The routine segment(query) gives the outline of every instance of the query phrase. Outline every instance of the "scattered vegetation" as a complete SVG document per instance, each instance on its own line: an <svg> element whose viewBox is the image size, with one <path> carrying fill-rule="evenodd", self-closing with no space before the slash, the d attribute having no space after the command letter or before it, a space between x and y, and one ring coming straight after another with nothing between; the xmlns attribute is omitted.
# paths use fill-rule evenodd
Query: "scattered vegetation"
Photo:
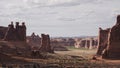
<svg viewBox="0 0 120 68"><path fill-rule="evenodd" d="M55 52L54 54L48 53L41 53L41 56L45 58L33 58L35 57L31 58L19 57L15 56L11 56L11 58L15 59L14 58L19 60L23 60L27 62L31 62L28 64L29 63L25 63L21 65L22 64L17 64L19 66L24 66L24 68L26 67L27 68L27 67L36 68L34 67L39 68L118 68L120 67L119 63L115 64L117 63L109 63L102 60L91 60L91 59L96 52L96 51L95 49L91 50L80 48L81 49L77 49L73 47L67 47L68 49L68 51L55 51ZM14 66L16 64L11 64Z"/></svg>

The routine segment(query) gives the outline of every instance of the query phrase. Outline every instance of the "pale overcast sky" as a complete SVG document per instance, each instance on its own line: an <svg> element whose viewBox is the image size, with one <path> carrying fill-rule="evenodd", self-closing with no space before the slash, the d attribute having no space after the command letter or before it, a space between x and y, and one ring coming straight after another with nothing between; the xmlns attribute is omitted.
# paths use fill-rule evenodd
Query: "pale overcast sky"
<svg viewBox="0 0 120 68"><path fill-rule="evenodd" d="M68 37L75 36L91 36L98 35L98 28L100 27L104 28L108 28L112 26L116 23L116 15L120 14L120 0L0 0L0 26L6 26L12 21L17 22L15 21L20 21L20 22L24 21L26 22L27 30L27 34L29 35L33 32L34 32L40 35L42 33L50 34L50 36L64 36Z"/></svg>

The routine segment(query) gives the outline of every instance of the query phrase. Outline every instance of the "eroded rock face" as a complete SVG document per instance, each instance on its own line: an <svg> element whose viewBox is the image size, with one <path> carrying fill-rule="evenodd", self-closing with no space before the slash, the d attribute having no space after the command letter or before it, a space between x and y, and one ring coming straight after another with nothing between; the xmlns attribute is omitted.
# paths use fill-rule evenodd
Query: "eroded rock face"
<svg viewBox="0 0 120 68"><path fill-rule="evenodd" d="M1 41L4 37L8 29L8 27L6 27L0 26L0 39Z"/></svg>
<svg viewBox="0 0 120 68"><path fill-rule="evenodd" d="M41 44L40 51L43 52L48 52L52 53L53 51L50 45L50 39L49 35L41 34Z"/></svg>
<svg viewBox="0 0 120 68"><path fill-rule="evenodd" d="M31 36L27 36L27 42L31 47L35 47L39 48L41 45L41 37L40 39L39 35L37 35L34 33L33 32Z"/></svg>
<svg viewBox="0 0 120 68"><path fill-rule="evenodd" d="M26 27L24 22L22 22L22 25L19 25L19 21L18 23L17 21L15 26L16 26L15 28L13 22L10 22L12 23L7 26L9 27L0 27L0 40L9 41L26 41Z"/></svg>
<svg viewBox="0 0 120 68"><path fill-rule="evenodd" d="M17 54L21 55L20 54L23 56L29 55L27 54L30 53L30 49L31 51L30 47L26 42L26 27L24 22L22 22L22 25L19 25L19 21L18 23L17 21L15 27L12 21L11 24L8 25L8 27L0 27L0 50L3 50L1 52L14 55L19 55Z"/></svg>
<svg viewBox="0 0 120 68"><path fill-rule="evenodd" d="M120 59L120 53L119 55L120 51L120 15L117 16L117 21L116 25L112 27L109 33L108 42L108 46L106 50L106 58L114 58L112 59L116 58L114 59Z"/></svg>
<svg viewBox="0 0 120 68"><path fill-rule="evenodd" d="M98 43L99 41L98 46L99 44L98 48L97 55L102 55L104 50L105 50L108 44L108 35L110 31L110 28L109 28L105 30L104 30L101 28L99 28L99 39Z"/></svg>
<svg viewBox="0 0 120 68"><path fill-rule="evenodd" d="M45 52L53 53L53 47L51 47L50 39L49 35L43 34L42 33L40 38L39 35L37 35L34 33L33 32L31 36L27 36L27 42L30 46L32 51L36 51Z"/></svg>
<svg viewBox="0 0 120 68"><path fill-rule="evenodd" d="M110 29L104 30L100 29L100 31L99 35L100 33L99 38L99 47L97 53L98 55L102 55L103 58L108 59L120 59L120 53L119 55L120 51L120 15L118 15L117 18L117 23Z"/></svg>

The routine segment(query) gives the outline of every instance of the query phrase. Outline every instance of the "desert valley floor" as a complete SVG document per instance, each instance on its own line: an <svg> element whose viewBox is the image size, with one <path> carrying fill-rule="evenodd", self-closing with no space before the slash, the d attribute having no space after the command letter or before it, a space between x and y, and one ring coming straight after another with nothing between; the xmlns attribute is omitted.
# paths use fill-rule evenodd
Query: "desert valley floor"
<svg viewBox="0 0 120 68"><path fill-rule="evenodd" d="M17 66L15 67L20 66L22 66L26 68L28 67L35 68L119 68L120 66L120 60L105 60L100 58L95 60L92 59L93 55L96 53L96 49L89 50L87 49L78 49L71 47L66 47L70 50L66 51L55 51L55 53L53 54L48 53L44 54L41 55L44 57L43 59L35 58L36 59L32 58L26 58L18 56L14 56L9 54L6 55L9 56L13 59L16 59L16 65L13 61L13 65L10 61L10 64L8 61L8 66L13 66L11 67ZM4 62L3 63L4 65Z"/></svg>

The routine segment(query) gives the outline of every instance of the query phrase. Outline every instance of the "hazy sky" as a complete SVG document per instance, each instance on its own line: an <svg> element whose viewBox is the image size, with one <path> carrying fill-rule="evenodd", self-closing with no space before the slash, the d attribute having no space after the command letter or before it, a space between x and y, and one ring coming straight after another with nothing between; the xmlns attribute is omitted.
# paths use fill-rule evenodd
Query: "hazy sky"
<svg viewBox="0 0 120 68"><path fill-rule="evenodd" d="M50 36L80 36L87 35L91 36L98 35L98 29L99 27L106 28L110 27L114 25L116 21L116 15L120 14L120 0L0 0L0 26L6 26L12 21L17 22L15 21L20 21L20 22L24 21L26 22L27 30L27 34L29 35L33 32L34 32L40 35L42 33L50 34Z"/></svg>

